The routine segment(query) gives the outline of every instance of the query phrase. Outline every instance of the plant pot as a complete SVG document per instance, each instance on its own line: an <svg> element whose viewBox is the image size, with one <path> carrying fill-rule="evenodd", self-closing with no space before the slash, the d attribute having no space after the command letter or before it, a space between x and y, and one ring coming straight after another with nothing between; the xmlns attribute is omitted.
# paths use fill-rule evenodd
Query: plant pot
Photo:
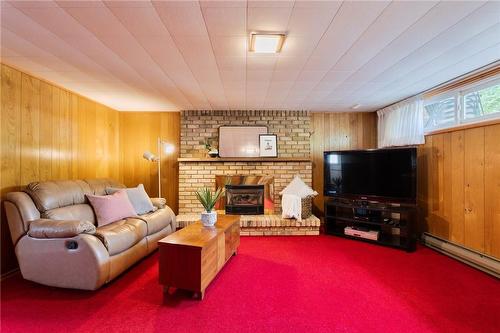
<svg viewBox="0 0 500 333"><path fill-rule="evenodd" d="M218 150L216 149L211 149L208 153L209 156L213 158L217 157L218 155Z"/></svg>
<svg viewBox="0 0 500 333"><path fill-rule="evenodd" d="M209 227L214 226L217 220L217 213L216 211L213 211L209 212L202 212L201 215L201 221L203 225Z"/></svg>

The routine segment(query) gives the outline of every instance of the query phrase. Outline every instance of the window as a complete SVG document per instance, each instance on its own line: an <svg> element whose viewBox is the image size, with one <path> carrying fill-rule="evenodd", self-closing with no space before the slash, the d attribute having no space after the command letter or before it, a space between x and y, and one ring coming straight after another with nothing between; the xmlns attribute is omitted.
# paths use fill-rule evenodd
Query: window
<svg viewBox="0 0 500 333"><path fill-rule="evenodd" d="M478 118L486 116L500 112L500 83L481 89L475 89L469 92L465 93L463 97L464 113L464 119L471 119Z"/></svg>
<svg viewBox="0 0 500 333"><path fill-rule="evenodd" d="M451 97L435 100L425 103L424 108L424 128L428 129L435 128L439 128L451 125L456 123L456 97Z"/></svg>
<svg viewBox="0 0 500 333"><path fill-rule="evenodd" d="M424 131L428 132L439 129L448 128L470 122L474 122L494 118L500 118L500 79L496 79L474 84L464 89L458 89L441 94L424 101Z"/></svg>

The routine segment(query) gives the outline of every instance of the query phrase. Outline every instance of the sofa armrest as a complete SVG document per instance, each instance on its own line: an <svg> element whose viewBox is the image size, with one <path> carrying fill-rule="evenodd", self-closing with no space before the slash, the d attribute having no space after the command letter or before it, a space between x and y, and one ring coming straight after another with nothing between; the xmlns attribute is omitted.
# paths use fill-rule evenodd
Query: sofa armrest
<svg viewBox="0 0 500 333"><path fill-rule="evenodd" d="M152 205L159 209L161 209L165 207L166 203L166 199L162 198L151 198Z"/></svg>
<svg viewBox="0 0 500 333"><path fill-rule="evenodd" d="M35 238L25 235L19 241L15 249L23 278L28 280L55 287L72 288L90 290L95 290L109 280L110 274L110 260L108 252L100 240L93 235L81 234L71 238Z"/></svg>
<svg viewBox="0 0 500 333"><path fill-rule="evenodd" d="M89 234L93 234L96 232L96 228L90 221L66 220L39 219L30 222L28 234L30 237L37 238L70 238L83 233Z"/></svg>
<svg viewBox="0 0 500 333"><path fill-rule="evenodd" d="M12 192L5 194L3 202L13 244L16 244L20 238L26 234L29 228L29 221L40 219L40 213L37 209L33 201L29 195L23 192Z"/></svg>

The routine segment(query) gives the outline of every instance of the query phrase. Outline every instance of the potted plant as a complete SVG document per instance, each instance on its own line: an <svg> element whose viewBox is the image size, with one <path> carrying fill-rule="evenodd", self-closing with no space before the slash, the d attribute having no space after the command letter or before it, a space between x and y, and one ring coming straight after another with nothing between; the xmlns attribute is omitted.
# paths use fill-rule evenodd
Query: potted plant
<svg viewBox="0 0 500 333"><path fill-rule="evenodd" d="M201 213L201 221L204 226L212 226L216 223L217 219L217 213L213 209L218 200L221 198L224 192L224 188L218 188L213 194L209 188L204 187L196 191L195 194L197 198L205 209L205 211Z"/></svg>
<svg viewBox="0 0 500 333"><path fill-rule="evenodd" d="M211 144L208 139L207 141L206 139L205 144L205 149L206 149L209 156L213 158L217 157L218 155L218 149L217 149L211 145Z"/></svg>

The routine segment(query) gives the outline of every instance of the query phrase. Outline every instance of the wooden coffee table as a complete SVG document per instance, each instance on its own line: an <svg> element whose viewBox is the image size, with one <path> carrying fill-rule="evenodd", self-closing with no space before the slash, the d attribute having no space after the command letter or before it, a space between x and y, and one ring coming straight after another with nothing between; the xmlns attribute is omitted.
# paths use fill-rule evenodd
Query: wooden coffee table
<svg viewBox="0 0 500 333"><path fill-rule="evenodd" d="M199 299L203 299L206 288L231 257L236 254L240 241L240 217L236 215L219 215L215 227L205 227L198 221L164 238L159 241L159 281L164 287L164 293L171 287L193 291Z"/></svg>

